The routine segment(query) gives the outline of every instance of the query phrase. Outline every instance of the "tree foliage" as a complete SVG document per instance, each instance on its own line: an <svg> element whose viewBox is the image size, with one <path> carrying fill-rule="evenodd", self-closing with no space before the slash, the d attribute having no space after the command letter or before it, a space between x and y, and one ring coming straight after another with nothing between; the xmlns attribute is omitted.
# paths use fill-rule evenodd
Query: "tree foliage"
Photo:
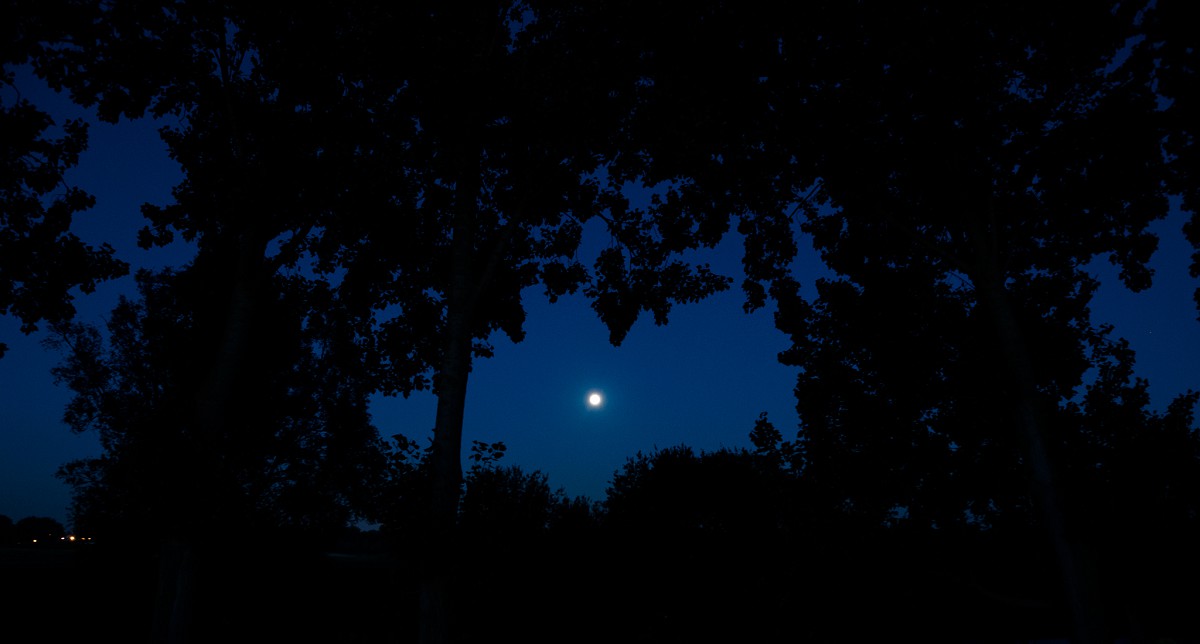
<svg viewBox="0 0 1200 644"><path fill-rule="evenodd" d="M770 294L779 308L778 323L796 345L783 359L802 368L797 391L807 472L842 510L882 521L897 512L930 526L1025 514L1045 526L1058 558L1081 640L1103 637L1080 544L1088 534L1063 528L1064 443L1070 440L1055 411L1075 394L1106 338L1092 323L1088 306L1097 282L1088 272L1094 258L1108 259L1131 290L1150 285L1149 259L1158 243L1147 227L1168 212L1170 183L1188 166L1184 159L1189 140L1190 124L1157 89L1187 76L1187 38L1146 37L1156 8L1105 3L1084 7L825 5L807 21L784 21L758 5L701 4L685 19L685 35L633 41L646 63L635 120L645 118L637 171L668 183L677 209L690 222L718 212L710 229L723 230L733 214L746 237L747 307L761 306ZM796 254L794 216L836 278L817 284L817 296L803 296L789 265ZM704 46L720 58L698 68L677 63ZM653 110L665 105L676 118L660 130Z"/></svg>
<svg viewBox="0 0 1200 644"><path fill-rule="evenodd" d="M836 29L824 45L841 66L822 64L849 79L823 87L816 121L836 144L821 147L820 208L807 209L801 225L838 278L818 283L813 302L802 301L794 284L778 282L779 324L795 341L783 360L802 367L797 393L805 433L819 459L812 473L836 486L871 486L845 497L877 498L876 516L899 504L916 513L921 504L897 498L924 489L939 495L968 489L942 477L973 471L976 484L1020 480L1012 465L1026 449L1003 428L1019 422L1010 412L1022 386L1035 388L1044 417L1076 394L1088 369L1106 353L1107 332L1094 326L1088 306L1098 281L1090 272L1094 257L1108 258L1130 289L1146 288L1152 275L1146 264L1157 243L1147 226L1168 212L1163 180L1169 173L1160 145L1170 131L1154 90L1152 65L1127 51L1143 24L1136 8L1099 6L1018 16L998 7L848 10L845 16L858 30ZM933 506L979 518L990 508L1024 506L1019 494L1002 499L940 499ZM1015 328L1032 363L1027 385L1012 369L1015 345L1003 339L998 323ZM1065 23L1089 26L1063 32ZM926 518L944 525L952 516Z"/></svg>
<svg viewBox="0 0 1200 644"><path fill-rule="evenodd" d="M21 321L23 333L33 333L41 321L60 322L74 316L74 289L90 294L99 282L126 274L127 265L114 257L114 250L107 243L95 248L70 231L73 216L94 206L95 199L81 188L67 184L64 177L87 147L87 124L77 119L56 123L51 116L22 96L15 82L17 72L35 56L44 40L52 41L62 35L51 15L26 3L9 2L3 7L4 25L0 30L0 155L0 314L11 314ZM7 346L0 342L0 357Z"/></svg>
<svg viewBox="0 0 1200 644"><path fill-rule="evenodd" d="M341 528L360 511L383 463L375 428L370 423L361 391L347 382L354 376L338 369L339 356L330 339L304 323L303 308L296 296L258 292L263 311L250 331L251 352L232 386L237 395L228 401L229 421L220 434L210 435L192 424L204 371L192 368L220 349L220 327L204 326L205 316L219 313L222 295L211 288L223 280L203 274L202 266L192 265L178 272L139 273L140 300L123 299L108 319L106 346L99 330L79 325L63 326L58 344L68 350L66 360L54 373L75 392L64 417L75 432L97 431L105 452L98 458L66 464L59 475L75 488L74 522L95 534L146 535L176 522L199 534L249 533L282 529L319 534ZM198 512L197 508L217 508L213 513Z"/></svg>
<svg viewBox="0 0 1200 644"><path fill-rule="evenodd" d="M805 512L789 467L773 455L728 449L697 453L689 447L679 446L634 456L614 474L603 505L605 524L613 529L634 531L668 538L684 534L708 534L723 538L765 535L798 527Z"/></svg>
<svg viewBox="0 0 1200 644"><path fill-rule="evenodd" d="M1191 219L1184 227L1184 232L1196 251L1193 255L1190 273L1193 278L1200 276L1200 183L1200 149L1197 145L1197 104L1200 98L1197 92L1200 64L1195 35L1187 29L1184 14L1187 5L1178 1L1155 2L1144 13L1143 36L1130 55L1154 69L1154 88L1159 98L1159 105L1166 132L1163 141L1163 149L1171 172L1165 180L1167 190L1181 198L1181 208L1191 213ZM1200 308L1200 288L1195 294L1196 306Z"/></svg>
<svg viewBox="0 0 1200 644"><path fill-rule="evenodd" d="M16 521L12 527L12 531L16 538L17 543L25 544L38 543L57 543L66 533L65 529L57 520L47 517L29 516Z"/></svg>
<svg viewBox="0 0 1200 644"><path fill-rule="evenodd" d="M448 576L459 567L455 526L480 534L539 534L560 519L592 524L586 502L551 491L543 474L496 466L503 444L476 444L463 477L462 426L469 374L497 331L520 342L531 289L553 300L582 292L618 345L643 313L665 324L673 307L727 288L729 281L690 257L736 231L743 243L745 309L775 305L777 326L792 339L781 360L801 369L796 389L801 433L788 441L762 416L750 436L755 451L667 449L632 459L614 478L604 509L607 529L744 538L804 525L905 526L923 535L992 535L1040 523L1050 530L1083 639L1093 636L1073 554L1097 532L1153 520L1164 529L1194 530L1197 450L1192 393L1153 413L1127 346L1091 315L1095 260L1108 260L1131 290L1151 284L1152 223L1166 214L1172 194L1195 211L1194 48L1173 3L1072 6L820 3L803 7L711 0L676 9L623 1L577 6L531 0L476 5L319 3L285 9L250 2L72 3L43 47L28 38L42 23L24 19L6 64L33 57L40 74L109 121L151 115L168 119L162 135L185 174L171 204L145 206L144 247L181 237L196 244L197 258L180 272L138 276L143 296L114 310L107 350L96 330L60 324L74 351L59 374L77 394L66 414L75 429L98 428L107 456L62 470L79 492L78 518L136 523L171 514L174 531L191 523L333 524L359 507L403 537L420 534L424 641L450 637ZM26 324L69 316L68 288L116 273L108 251L79 247L66 231L69 215L90 204L78 191L49 196L82 147L82 129L68 123L60 140L48 139L45 116L19 102L0 115L13 123L17 183L5 189L0 255L25 265L55 246L65 273L28 276L0 262L0 312L15 311ZM381 455L363 401L372 393L407 395L427 388L439 398L432 443L426 451L402 435ZM834 276L805 291L793 267L803 232ZM589 258L584 240L595 233L611 242Z"/></svg>

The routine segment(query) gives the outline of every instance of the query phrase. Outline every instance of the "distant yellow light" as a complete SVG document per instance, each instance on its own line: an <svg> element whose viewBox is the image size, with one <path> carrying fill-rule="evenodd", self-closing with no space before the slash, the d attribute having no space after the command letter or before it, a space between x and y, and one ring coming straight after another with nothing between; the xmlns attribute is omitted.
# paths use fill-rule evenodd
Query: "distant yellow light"
<svg viewBox="0 0 1200 644"><path fill-rule="evenodd" d="M33 543L37 543L37 539L33 539L32 541Z"/></svg>
<svg viewBox="0 0 1200 644"><path fill-rule="evenodd" d="M71 540L72 542L76 540L76 537L73 535L72 534L69 538L70 542Z"/></svg>

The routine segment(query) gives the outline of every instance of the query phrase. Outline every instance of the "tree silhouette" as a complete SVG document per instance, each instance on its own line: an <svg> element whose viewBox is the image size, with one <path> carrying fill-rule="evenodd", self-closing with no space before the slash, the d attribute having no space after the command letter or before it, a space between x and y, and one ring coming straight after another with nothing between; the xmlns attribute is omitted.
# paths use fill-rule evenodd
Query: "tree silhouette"
<svg viewBox="0 0 1200 644"><path fill-rule="evenodd" d="M795 391L802 425L801 439L808 456L804 466L804 478L825 497L823 502L861 520L879 526L901 510L909 523L929 528L1011 520L1019 524L1030 521L1025 478L1017 467L1019 447L1010 436L1003 374L995 368L1002 358L994 345L985 341L987 327L971 313L961 295L948 288L925 290L915 286L929 276L916 271L891 271L862 286L847 280L818 282L815 302L780 306L779 326L792 334L793 346L780 359L802 368ZM1059 378L1078 378L1086 365L1069 329L1045 320L1038 325L1039 348L1047 350L1047 363L1067 372Z"/></svg>
<svg viewBox="0 0 1200 644"><path fill-rule="evenodd" d="M278 478L262 465L270 454L306 473L334 461L356 472L359 450L370 453L363 395L432 389L439 401L431 449L423 455L398 438L379 516L421 525L422 641L449 641L457 527L522 498L522 525L541 522L545 485L519 471L485 469L463 499L462 424L470 369L496 331L522 339L526 289L540 285L550 300L582 290L618 344L643 311L665 324L672 306L726 288L727 280L680 258L689 251L717 244L734 226L744 239L746 309L778 305L778 326L794 340L784 360L804 367L796 394L804 424L799 441L787 443L763 418L752 437L756 453L661 453L635 462L614 489L608 515L719 532L780 524L772 477L804 479L839 514L877 525L901 511L911 525L958 527L1039 522L1049 529L1081 641L1104 636L1080 556L1089 479L1128 480L1145 467L1115 458L1093 474L1082 465L1088 446L1136 439L1188 454L1186 397L1162 417L1147 413L1120 367L1111 367L1087 404L1069 407L1089 366L1128 363L1090 319L1088 262L1107 255L1130 288L1145 288L1154 242L1146 226L1165 212L1167 188L1186 194L1195 161L1187 114L1193 57L1164 7L1044 8L820 5L797 21L791 9L755 3L704 2L673 10L621 2L585 7L536 2L470 6L312 3L284 11L251 3L121 3L72 5L35 59L40 73L109 120L152 114L173 119L163 135L186 174L171 205L145 208L144 246L183 236L199 247L193 266L145 297L180 297L195 346L175 340L155 310L125 305L127 346L110 356L137 356L171 374L171 401L125 412L112 443L128 464L142 435L167 440L147 453L184 453L192 466L164 473L201 521L223 522L228 499L256 499L285 516L345 517L322 478ZM836 277L803 300L793 268L797 218ZM348 454L318 460L288 440L335 424L346 428ZM1191 481L1186 456L1146 490L1170 514L1191 512L1175 490ZM91 491L120 481L117 459L64 469L64 475ZM328 386L291 382L312 394L309 407L285 395L288 369L320 372ZM89 359L71 367L87 391L105 381L111 360ZM157 401L152 377L129 367L131 400ZM608 234L612 243L594 258L580 256L585 230ZM165 579L188 558L187 545L163 556ZM1103 411L1102 395L1121 396L1120 415ZM161 639L182 638L183 624L160 629ZM178 517L167 531L181 539L188 522ZM175 433L131 430L142 425L180 428ZM634 191L651 194L642 208L629 201ZM302 423L305 409L330 416ZM328 346L325 362L307 351Z"/></svg>
<svg viewBox="0 0 1200 644"><path fill-rule="evenodd" d="M107 323L108 347L97 330L74 324L63 328L56 343L70 352L54 373L76 393L64 416L74 432L97 431L105 452L100 458L67 464L59 474L76 488L74 522L96 535L135 539L165 525L178 524L207 541L219 541L232 530L240 541L260 532L287 528L295 539L341 529L351 518L377 468L383 465L375 430L368 421L364 399L354 400L355 388L340 382L353 376L339 371L326 338L302 326L303 307L295 297L257 293L263 312L251 334L253 349L235 384L237 395L228 403L235 412L226 433L213 438L200 434L183 419L193 408L192 396L200 376L189 365L200 364L220 341L214 329L204 326L205 311L216 307L208 284L223 281L203 275L203 266L191 265L178 272L138 273L140 300L122 299ZM209 503L221 509L215 514L195 512Z"/></svg>
<svg viewBox="0 0 1200 644"><path fill-rule="evenodd" d="M1194 419L1199 393L1189 392L1176 397L1163 411L1150 411L1149 382L1133 376L1133 353L1124 340L1108 345L1094 363L1098 374L1079 399L1064 406L1057 424L1069 431L1056 433L1056 456L1063 465L1063 489L1069 528L1089 536L1109 606L1120 606L1125 614L1112 626L1134 635L1167 637L1192 631L1185 606L1197 600L1191 591L1165 591L1179 575L1194 575L1200 568L1200 561L1191 545L1200 533L1200 511L1194 491L1200 487L1200 435ZM1147 588L1147 593L1130 593L1127 588Z"/></svg>
<svg viewBox="0 0 1200 644"><path fill-rule="evenodd" d="M74 487L73 522L110 543L131 545L156 540L166 525L188 537L193 561L162 574L180 576L187 608L208 614L222 600L211 580L240 575L234 553L258 547L301 554L329 546L351 520L366 513L367 501L384 463L376 430L369 422L363 390L353 384L354 374L339 369L339 354L317 320L306 317L302 295L256 291L258 313L248 333L249 349L226 404L230 414L221 434L211 436L189 421L204 371L195 370L221 345L221 327L212 325L210 315L220 316L222 278L204 272L229 267L196 262L176 272L139 273L140 300L122 300L109 319L106 347L98 331L75 325L62 332L71 352L55 374L75 391L65 418L75 431L97 431L105 452L98 458L67 464L59 475ZM185 627L189 636L200 636L220 622L205 618Z"/></svg>
<svg viewBox="0 0 1200 644"><path fill-rule="evenodd" d="M1145 70L1136 65L1105 69L1131 32L1132 15L1104 10L1081 20L1093 28L1063 43L1054 25L1082 17L1046 15L1017 29L983 31L1003 22L1003 16L934 14L920 31L895 30L894 17L875 12L864 20L896 38L880 37L876 55L867 54L858 76L877 70L875 84L833 92L841 107L855 117L842 132L850 141L826 160L824 191L840 211L834 215L812 214L807 225L828 264L865 288L888 288L877 274L926 271L920 286L957 290L980 323L980 337L997 350L993 363L1006 377L994 384L1013 413L1004 423L1019 430L1013 437L1030 476L1032 503L1055 548L1081 642L1102 639L1103 625L1093 582L1085 578L1078 533L1069 535L1063 522L1056 461L1050 455L1048 410L1077 383L1085 363L1053 350L1082 344L1087 331L1087 303L1094 284L1084 268L1096 255L1109 255L1130 288L1143 289L1150 279L1144 265L1155 245L1145 225L1167 213L1155 102ZM998 65L995 58L966 54L977 47L1023 53ZM873 164L860 162L869 149Z"/></svg>
<svg viewBox="0 0 1200 644"><path fill-rule="evenodd" d="M1166 184L1171 193L1180 196L1182 208L1191 213L1191 219L1184 227L1184 233L1197 251L1192 255L1191 277L1200 276L1200 185L1196 178L1200 175L1200 151L1196 145L1197 117L1199 57L1194 35L1187 30L1184 16L1185 4L1177 2L1156 2L1143 13L1143 31L1145 38L1137 42L1130 57L1154 68L1155 89L1160 97L1160 113L1166 132L1162 143L1170 171ZM1200 288L1193 296L1200 308Z"/></svg>
<svg viewBox="0 0 1200 644"><path fill-rule="evenodd" d="M780 511L792 505L784 496L787 492L786 473L779 462L761 458L747 451L723 449L697 454L685 445L634 456L613 476L604 504L606 525L617 528L627 526L632 530L669 534L694 531L723 535L755 533L766 534L795 522L781 516Z"/></svg>
<svg viewBox="0 0 1200 644"><path fill-rule="evenodd" d="M1200 484L1200 435L1195 424L1195 410L1200 393L1190 392L1178 396L1161 412L1149 411L1148 381L1133 376L1133 354L1124 340L1113 347L1103 362L1098 361L1098 375L1078 402L1072 402L1063 409L1079 426L1076 442L1063 447L1074 453L1069 462L1076 470L1069 472L1074 489L1068 491L1081 505L1076 520L1087 523L1080 529L1121 535L1126 538L1136 534L1187 534L1200 527L1200 509L1197 498L1189 492Z"/></svg>
<svg viewBox="0 0 1200 644"><path fill-rule="evenodd" d="M439 401L429 465L430 493L423 641L445 641L449 624L447 574L455 555L448 551L462 480L462 417L469 374L474 357L491 355L487 337L500 330L517 342L523 337L523 292L540 283L551 300L582 288L618 344L642 310L664 323L673 302L694 300L725 287L725 279L677 260L679 252L700 242L657 225L653 212L632 209L622 191L628 177L604 175L605 160L615 155L609 136L618 126L619 107L608 97L614 71L597 67L598 44L579 32L574 11L551 5L503 3L499 6L459 7L409 5L352 17L346 29L358 44L345 50L356 58L338 73L352 74L349 120L368 127L355 152L358 203L330 225L314 246L323 270L340 278L339 296L368 323L382 392L401 394L431 386ZM601 222L617 244L599 253L592 276L577 255L585 225ZM580 66L600 72L593 76L579 73Z"/></svg>
<svg viewBox="0 0 1200 644"><path fill-rule="evenodd" d="M142 246L168 243L177 235L197 244L195 298L186 309L208 349L189 368L174 426L187 425L180 434L202 449L187 458L229 484L259 460L276 427L246 423L256 410L242 388L257 369L255 339L270 335L274 303L282 289L311 298L289 322L325 332L345 378L327 382L326 389L348 401L362 380L344 367L359 363L353 335L337 315L328 287L310 281L296 265L308 236L317 228L316 215L328 211L330 195L343 191L339 171L322 174L338 156L337 135L328 133L326 157L309 113L297 106L284 82L263 72L274 63L255 42L256 28L284 29L287 22L247 4L217 6L201 2L159 4L121 3L74 5L60 17L66 37L45 49L37 67L52 85L69 89L76 102L96 108L100 119L138 118L147 113L170 120L162 132L170 152L185 173L170 205L142 207L149 223L138 238ZM155 639L178 642L189 632L189 563L195 544L191 524L223 522L222 491L201 485L209 476L190 481L171 479L191 496L190 516L170 515L179 521L164 526L163 590L182 589L178 596L166 591L159 598ZM357 401L337 408L352 435L363 437L364 408ZM285 489L297 507L323 498L320 479L296 480L314 486L304 493L298 484ZM302 362L283 369L308 367Z"/></svg>
<svg viewBox="0 0 1200 644"><path fill-rule="evenodd" d="M354 329L369 345L368 361L381 391L402 393L432 385L440 401L431 464L429 528L428 639L446 638L445 533L453 530L461 479L461 424L472 356L489 354L485 339L496 329L520 340L523 289L541 282L551 299L583 288L619 343L642 310L664 323L673 302L695 300L726 286L725 279L678 261L679 251L716 241L657 224L656 211L632 209L622 192L632 175L604 175L603 161L618 156L610 139L627 107L610 98L613 82L637 83L625 68L598 65L610 43L580 30L587 16L553 4L462 8L424 6L339 8L322 4L286 14L248 5L177 4L164 11L139 3L116 3L67 15L69 36L39 58L41 73L107 120L150 113L180 119L164 136L188 178L175 190L176 205L143 209L151 223L141 238L144 244L163 243L177 233L199 244L201 253L230 264L223 318L213 320L225 333L198 385L196 422L211 437L227 431L232 384L246 357L246 333L256 316L255 286L310 251L342 306L356 313ZM600 219L618 244L600 253L593 280L576 256L584 225ZM319 63L296 59L318 36L335 43ZM598 73L580 74L579 64Z"/></svg>
<svg viewBox="0 0 1200 644"><path fill-rule="evenodd" d="M791 637L824 637L828 608L818 608L829 579L853 575L853 559L832 556L821 533L830 526L818 523L819 514L804 495L795 471L781 456L780 442L763 441L769 425L763 418L752 432L762 450L724 449L698 452L683 445L632 456L613 476L602 506L602 537L596 550L604 562L596 574L610 584L628 588L618 602L605 608L623 616L622 626L640 634L644 641L715 637L747 637L758 642ZM862 601L858 607L869 610L877 608Z"/></svg>
<svg viewBox="0 0 1200 644"><path fill-rule="evenodd" d="M1186 141L1178 120L1165 116L1154 90L1154 67L1147 57L1125 55L1147 22L1128 5L1021 12L1008 7L828 6L808 21L788 21L764 7L707 3L679 18L688 28L675 38L648 39L643 57L659 63L645 85L646 102L678 117L642 139L641 174L676 183L677 212L712 215L710 229L722 231L729 213L740 213L739 230L747 235L748 307L760 306L770 293L781 308L780 328L799 332L807 314L789 265L796 252L790 217L798 213L826 263L842 279L824 286L817 306L830 308L822 323L832 326L843 312L862 316L853 329L798 343L791 360L804 365L804 412L833 434L810 447L834 450L861 465L833 484L877 488L875 515L915 488L937 489L938 482L920 478L924 463L959 445L924 427L920 412L950 414L960 398L940 397L936 405L915 402L936 392L917 391L919 382L942 381L937 360L969 350L989 358L996 377L987 383L1004 420L978 434L1025 468L1033 507L1055 550L1081 641L1104 638L1094 586L1084 578L1078 535L1066 533L1047 420L1058 400L1075 388L1086 365L1090 328L1086 306L1095 285L1085 268L1095 257L1108 257L1130 289L1149 285L1148 259L1156 244L1146 226L1168 211L1164 182L1173 174L1161 151L1165 135ZM891 470L869 458L886 452L888 441L907 455ZM876 450L860 450L857 433L882 424ZM927 309L945 322L950 341L920 317ZM648 106L639 112L644 128L663 123ZM808 371L818 348L828 360L821 371ZM693 53L712 66L689 67L678 62ZM895 378L912 358L915 383ZM910 338L932 354L905 356ZM875 391L883 368L889 371L887 391ZM855 475L874 470L882 482Z"/></svg>
<svg viewBox="0 0 1200 644"><path fill-rule="evenodd" d="M111 246L90 247L70 231L73 215L94 206L94 198L80 188L67 185L63 178L87 145L87 125L75 119L56 124L50 116L22 96L14 83L16 67L27 64L46 40L52 41L61 36L53 16L29 3L5 3L0 52L0 178L0 314L11 314L21 321L23 333L33 333L41 321L58 322L74 316L72 289L78 288L84 293L91 293L99 282L124 275L129 267L114 257ZM0 341L0 358L8 347ZM61 136L54 137L55 128L61 128Z"/></svg>
<svg viewBox="0 0 1200 644"><path fill-rule="evenodd" d="M65 528L56 520L46 517L29 516L16 521L12 528L18 543L26 544L35 543L57 543L66 533Z"/></svg>
<svg viewBox="0 0 1200 644"><path fill-rule="evenodd" d="M526 473L517 466L474 467L466 474L459 516L460 525L468 533L491 535L495 539L507 541L535 537L550 529L558 508L566 501L561 492L552 490L544 473L538 472Z"/></svg>

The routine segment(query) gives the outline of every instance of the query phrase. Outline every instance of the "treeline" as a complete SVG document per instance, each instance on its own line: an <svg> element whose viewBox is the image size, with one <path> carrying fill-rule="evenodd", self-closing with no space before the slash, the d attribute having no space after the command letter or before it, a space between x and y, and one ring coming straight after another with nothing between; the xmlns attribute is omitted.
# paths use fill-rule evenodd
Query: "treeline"
<svg viewBox="0 0 1200 644"><path fill-rule="evenodd" d="M884 521L873 521L831 502L829 492L804 475L796 452L763 420L752 434L753 448L700 451L681 446L636 455L614 474L605 498L596 502L556 491L544 473L504 465L497 444L475 446L480 459L467 471L453 547L462 553L453 571L455 604L461 637L521 637L528 641L660 641L733 637L765 641L796 638L846 642L906 634L934 642L1011 641L1060 638L1070 631L1069 613L1043 530L1024 517L972 517L957 524L927 525L896 507ZM220 549L205 549L201 560L207 571L195 608L210 617L196 629L200 637L234 628L246 635L409 641L418 637L411 605L419 590L421 504L414 503L394 509L379 532L329 526L322 541L282 530L266 535L242 529L240 540ZM1152 503L1155 496L1090 486L1086 499L1099 510L1088 527L1098 598L1113 637L1187 641L1196 634L1191 609L1200 596L1185 583L1200 571L1194 544L1200 533L1194 514L1153 511L1154 521L1143 522L1143 509L1132 511L1122 498ZM106 632L136 637L145 626L155 577L153 540L141 539L131 545L102 541L75 564L79 573L57 577L38 568L35 583L47 588L42 595L27 596L21 569L8 571L12 605L59 611L53 597L107 591L73 610L84 617L101 607L110 612L96 615ZM416 490L422 485L419 465L392 481Z"/></svg>
<svg viewBox="0 0 1200 644"><path fill-rule="evenodd" d="M1072 627L1067 597L1043 528L1029 509L1028 484L1019 477L987 484L993 491L1005 488L1014 505L952 515L943 503L926 502L944 513L931 521L918 509L896 505L874 516L862 508L887 504L877 493L850 495L815 476L798 444L784 441L764 418L750 435L755 447L704 452L681 446L636 455L615 473L604 500L594 504L552 493L543 474L494 465L469 472L461 512L463 598L464 624L473 635L508 633L550 640L583 624L590 642L620 637L649 642L729 637L755 640L860 641L906 635L930 641L1017 641L1069 637ZM1089 589L1109 637L1147 640L1197 637L1190 607L1200 596L1186 584L1200 569L1200 557L1193 545L1200 534L1195 487L1200 470L1196 432L1153 425L1163 419L1150 415L1151 424L1130 432L1158 444L1125 452L1122 446L1068 457L1063 486L1071 492L1068 530L1086 545ZM970 489L942 489L948 497L970 496ZM952 476L942 464L926 476Z"/></svg>
<svg viewBox="0 0 1200 644"><path fill-rule="evenodd" d="M89 247L70 232L71 217L93 205L83 189L60 189L87 141L84 123L60 123L10 91L0 105L5 171L0 178L0 312L18 317L27 333L43 324L65 359L54 374L75 393L65 414L72 430L98 432L102 456L65 465L60 475L75 489L75 528L126 543L132 535L159 534L151 638L175 643L223 623L215 604L236 553L292 534L295 551L315 552L355 519L382 523L407 570L389 581L396 619L424 643L558 623L607 634L636 625L639 638L753 631L765 639L809 632L829 640L889 627L915 633L1069 632L1082 643L1182 628L1165 587L1194 564L1186 546L1198 517L1196 393L1153 410L1129 346L1091 313L1094 260L1109 260L1128 289L1147 288L1157 239L1149 227L1178 203L1192 218L1181 234L1198 247L1196 42L1183 3L963 4L701 2L692 4L507 2L485 4L317 2L283 8L252 2L125 2L5 3L4 85L21 64L103 120L164 118L163 140L184 174L169 203L144 205L143 248L187 241L196 252L182 267L134 271L137 293L122 300L100 329L73 321L72 295L129 270L108 246ZM491 466L501 446L479 444L463 473L462 421L473 360L489 357L492 333L523 338L526 296L585 296L618 345L641 316L667 324L672 309L732 286L694 257L736 230L743 242L745 309L771 308L790 345L779 359L799 368L795 439L760 419L751 450L696 454L678 448L638 457L616 477L601 511L547 494L539 476ZM430 389L439 401L430 449L371 424L368 398ZM795 269L802 242L810 242L833 277L815 280ZM545 534L565 535L589 535L518 558ZM595 257L581 256L585 228L609 237ZM552 615L520 612L519 597L538 597ZM986 612L1008 605L1049 607L1045 613Z"/></svg>
<svg viewBox="0 0 1200 644"><path fill-rule="evenodd" d="M5 515L0 515L0 546L6 546L22 544L30 544L36 541L43 543L52 542L57 542L68 534L64 526L56 520L48 517L28 516L15 522L9 517Z"/></svg>

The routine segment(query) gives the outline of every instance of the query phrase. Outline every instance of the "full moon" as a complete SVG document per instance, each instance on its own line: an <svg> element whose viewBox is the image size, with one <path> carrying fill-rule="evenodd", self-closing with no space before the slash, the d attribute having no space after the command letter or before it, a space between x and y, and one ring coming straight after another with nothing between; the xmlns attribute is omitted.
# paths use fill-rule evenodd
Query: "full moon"
<svg viewBox="0 0 1200 644"><path fill-rule="evenodd" d="M588 395L587 401L589 406L594 407L599 407L603 401L603 397L598 392L594 392Z"/></svg>

